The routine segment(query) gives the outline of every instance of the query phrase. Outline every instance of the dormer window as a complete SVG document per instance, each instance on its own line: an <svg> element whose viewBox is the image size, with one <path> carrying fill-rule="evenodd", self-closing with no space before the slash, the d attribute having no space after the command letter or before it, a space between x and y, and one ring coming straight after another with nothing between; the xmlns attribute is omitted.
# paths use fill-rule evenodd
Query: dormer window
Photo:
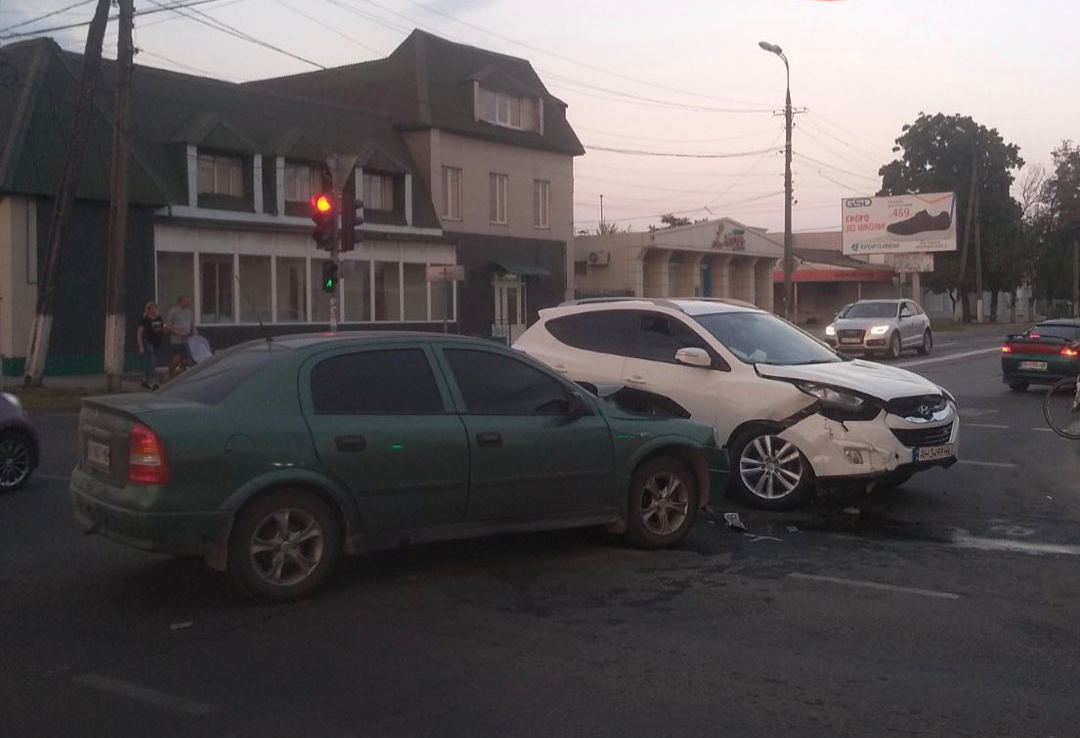
<svg viewBox="0 0 1080 738"><path fill-rule="evenodd" d="M539 111L541 107L535 98L517 96L501 92L497 92L480 87L478 91L479 96L478 115L479 119L499 126L526 131L541 131Z"/></svg>
<svg viewBox="0 0 1080 738"><path fill-rule="evenodd" d="M363 178L363 196L365 209L388 211L394 211L394 180L392 176L387 174L369 173L365 171Z"/></svg>
<svg viewBox="0 0 1080 738"><path fill-rule="evenodd" d="M308 204L313 196L322 188L322 174L319 168L307 164L294 162L286 161L284 168L285 200L288 202Z"/></svg>
<svg viewBox="0 0 1080 738"><path fill-rule="evenodd" d="M199 153L198 158L198 195L218 195L228 197L241 198L245 196L244 187L244 160L240 157Z"/></svg>

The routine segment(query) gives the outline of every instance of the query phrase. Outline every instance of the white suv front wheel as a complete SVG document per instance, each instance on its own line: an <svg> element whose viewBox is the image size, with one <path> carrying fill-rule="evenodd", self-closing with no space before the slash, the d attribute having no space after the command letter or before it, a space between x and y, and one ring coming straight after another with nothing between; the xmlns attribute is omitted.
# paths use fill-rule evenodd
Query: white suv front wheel
<svg viewBox="0 0 1080 738"><path fill-rule="evenodd" d="M780 437L774 430L766 428L754 428L740 435L731 446L731 455L735 473L732 478L735 489L750 505L763 509L787 509L801 504L814 493L809 465L800 450L792 443Z"/></svg>

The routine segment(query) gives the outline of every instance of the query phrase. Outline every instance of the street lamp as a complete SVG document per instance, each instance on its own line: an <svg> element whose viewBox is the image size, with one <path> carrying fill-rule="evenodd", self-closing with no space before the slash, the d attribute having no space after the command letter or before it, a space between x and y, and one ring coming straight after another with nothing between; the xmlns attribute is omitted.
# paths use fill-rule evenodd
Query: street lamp
<svg viewBox="0 0 1080 738"><path fill-rule="evenodd" d="M784 273L784 301L785 317L792 322L797 322L793 302L793 277L794 265L792 245L792 204L793 200L791 167L792 159L792 133L793 115L790 90L790 68L788 60L779 46L762 40L758 45L765 51L776 55L784 62L787 80L785 110L786 137L785 160L785 220L783 269Z"/></svg>

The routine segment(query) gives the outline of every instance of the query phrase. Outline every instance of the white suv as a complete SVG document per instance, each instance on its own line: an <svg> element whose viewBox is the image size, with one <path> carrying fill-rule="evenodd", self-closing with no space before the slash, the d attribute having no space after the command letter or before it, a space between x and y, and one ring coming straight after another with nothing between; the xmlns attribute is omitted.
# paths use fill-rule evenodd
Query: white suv
<svg viewBox="0 0 1080 738"><path fill-rule="evenodd" d="M918 470L955 464L959 429L956 401L942 388L911 372L877 363L849 359L784 320L748 304L735 301L625 298L575 301L540 312L540 318L513 345L578 382L627 384L669 397L687 409L694 419L713 424L717 439L730 452L734 487L750 503L763 508L788 508L814 495L814 481L860 479L868 483L900 484Z"/></svg>

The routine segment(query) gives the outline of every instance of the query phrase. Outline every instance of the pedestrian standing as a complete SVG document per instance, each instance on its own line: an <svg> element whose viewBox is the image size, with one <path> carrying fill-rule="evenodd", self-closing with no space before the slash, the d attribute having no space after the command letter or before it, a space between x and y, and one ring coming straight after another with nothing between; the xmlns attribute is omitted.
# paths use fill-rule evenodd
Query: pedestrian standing
<svg viewBox="0 0 1080 738"><path fill-rule="evenodd" d="M166 329L170 335L171 356L169 366L169 375L170 379L186 363L190 362L190 356L188 342L195 333L194 317L190 308L190 304L186 296L182 295L178 297L176 305L170 310L166 317Z"/></svg>
<svg viewBox="0 0 1080 738"><path fill-rule="evenodd" d="M144 356L144 378L142 382L142 387L156 390L158 386L156 379L157 356L162 344L165 328L165 324L155 301L148 301L145 306L137 331L136 339L140 354Z"/></svg>

